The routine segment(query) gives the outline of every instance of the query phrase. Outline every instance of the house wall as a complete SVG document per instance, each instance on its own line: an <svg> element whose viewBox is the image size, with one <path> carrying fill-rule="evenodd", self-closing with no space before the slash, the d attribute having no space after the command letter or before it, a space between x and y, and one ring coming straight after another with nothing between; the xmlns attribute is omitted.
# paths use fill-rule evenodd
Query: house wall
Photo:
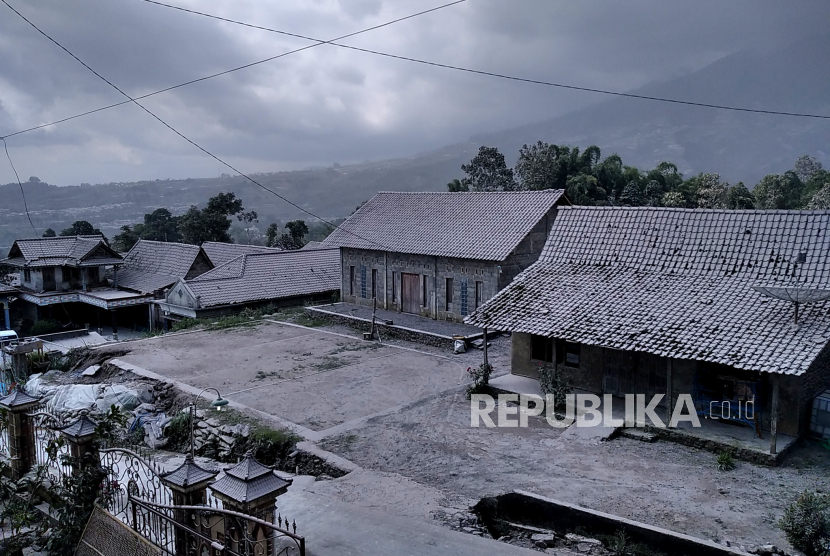
<svg viewBox="0 0 830 556"><path fill-rule="evenodd" d="M419 275L419 293L423 288L423 281L426 276L426 300L421 300L418 314L427 317L460 322L476 309L475 300L476 282L481 282L482 303L497 293L499 286L499 265L493 262L464 259L426 256L347 248L341 248L341 301L372 307L372 269L377 271L376 295L378 308L384 308L393 311L401 311L401 274L406 273ZM447 303L447 278L452 278L452 304ZM354 295L350 291L351 267L355 268ZM462 294L466 281L466 305Z"/></svg>
<svg viewBox="0 0 830 556"><path fill-rule="evenodd" d="M215 267L203 252L199 252L184 279L188 280L197 277Z"/></svg>
<svg viewBox="0 0 830 556"><path fill-rule="evenodd" d="M191 293L189 289L184 286L185 285L180 282L171 288L166 297L166 302L170 304L182 306L192 309L196 309L198 305L195 297Z"/></svg>
<svg viewBox="0 0 830 556"><path fill-rule="evenodd" d="M557 207L555 206L537 223L531 231L520 243L500 266L500 271L498 288L503 290L517 275L535 262L541 253L548 238L550 229L556 216Z"/></svg>
<svg viewBox="0 0 830 556"><path fill-rule="evenodd" d="M579 369L560 364L564 376L575 389L600 394L610 391L605 381L611 373L624 374L631 370L639 380L635 384L633 393L643 393L650 395L666 392L669 359L650 354L621 351L594 346L581 345ZM797 437L808 430L810 408L814 395L830 387L830 349L826 348L804 376L779 375L779 400L778 433ZM759 423L762 431L769 431L771 421L771 398L772 386L769 374L759 374L726 367L720 373L743 380L757 380L758 388L755 407L759 414ZM539 379L539 368L542 362L532 360L532 338L530 334L514 332L512 336L511 355L511 374ZM671 387L673 403L681 393L694 396L697 377L702 364L694 360L671 359ZM557 343L553 341L553 361L557 361Z"/></svg>

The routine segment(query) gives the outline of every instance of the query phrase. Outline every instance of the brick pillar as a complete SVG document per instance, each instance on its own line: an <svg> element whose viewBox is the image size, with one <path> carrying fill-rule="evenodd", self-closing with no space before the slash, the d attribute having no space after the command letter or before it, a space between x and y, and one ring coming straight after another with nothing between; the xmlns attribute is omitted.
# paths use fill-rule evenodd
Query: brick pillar
<svg viewBox="0 0 830 556"><path fill-rule="evenodd" d="M25 393L21 388L17 387L12 393L0 400L0 405L8 414L9 454L11 463L12 479L18 480L34 467L36 460L36 442L33 418L28 415L40 405L40 400Z"/></svg>
<svg viewBox="0 0 830 556"><path fill-rule="evenodd" d="M207 486L214 481L218 471L210 471L203 468L193 461L192 455L188 454L183 464L174 470L160 476L163 484L171 489L173 496L173 506L184 506L205 505L207 501ZM188 550L189 535L182 529L176 527L174 542L175 547L174 556L187 556L193 552ZM202 529L197 517L185 510L175 510L174 515L174 520L188 528L199 531ZM201 553L197 549L196 553Z"/></svg>
<svg viewBox="0 0 830 556"><path fill-rule="evenodd" d="M73 473L77 474L89 465L100 466L100 458L97 444L95 441L95 433L96 423L90 419L87 415L83 415L69 425L60 430L61 433L68 443L70 454L73 460Z"/></svg>

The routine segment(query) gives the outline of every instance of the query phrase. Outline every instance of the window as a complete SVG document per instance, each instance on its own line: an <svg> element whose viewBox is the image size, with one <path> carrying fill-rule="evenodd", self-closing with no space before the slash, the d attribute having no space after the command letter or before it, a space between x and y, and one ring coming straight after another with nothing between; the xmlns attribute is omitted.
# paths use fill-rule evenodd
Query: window
<svg viewBox="0 0 830 556"><path fill-rule="evenodd" d="M427 307L427 275L423 275L422 278L422 305L423 307Z"/></svg>
<svg viewBox="0 0 830 556"><path fill-rule="evenodd" d="M549 362L553 362L553 340L544 336L532 335L531 338L531 359L538 361Z"/></svg>
<svg viewBox="0 0 830 556"><path fill-rule="evenodd" d="M355 294L355 266L350 266L349 287L349 295L352 296Z"/></svg>
<svg viewBox="0 0 830 556"><path fill-rule="evenodd" d="M394 270L392 273L392 301L394 304L397 300L396 283L396 276Z"/></svg>
<svg viewBox="0 0 830 556"><path fill-rule="evenodd" d="M377 270L372 268L371 273L371 294L373 299L377 299Z"/></svg>
<svg viewBox="0 0 830 556"><path fill-rule="evenodd" d="M557 362L566 366L578 368L580 364L580 360L581 344L560 340L557 344Z"/></svg>
<svg viewBox="0 0 830 556"><path fill-rule="evenodd" d="M475 281L475 309L478 309L483 303L483 282L479 281Z"/></svg>
<svg viewBox="0 0 830 556"><path fill-rule="evenodd" d="M23 273L24 275L24 281L27 282L31 282L31 272L29 268L25 268Z"/></svg>
<svg viewBox="0 0 830 556"><path fill-rule="evenodd" d="M446 278L446 296L445 294L446 305L445 310L449 311L451 309L453 301L453 278Z"/></svg>

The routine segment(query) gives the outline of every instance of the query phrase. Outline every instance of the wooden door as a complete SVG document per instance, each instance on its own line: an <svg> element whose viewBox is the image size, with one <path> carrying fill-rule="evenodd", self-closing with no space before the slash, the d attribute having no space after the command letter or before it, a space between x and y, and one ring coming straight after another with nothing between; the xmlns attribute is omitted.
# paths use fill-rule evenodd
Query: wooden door
<svg viewBox="0 0 830 556"><path fill-rule="evenodd" d="M420 275L416 274L401 273L401 309L403 312L419 314L421 305L420 292Z"/></svg>

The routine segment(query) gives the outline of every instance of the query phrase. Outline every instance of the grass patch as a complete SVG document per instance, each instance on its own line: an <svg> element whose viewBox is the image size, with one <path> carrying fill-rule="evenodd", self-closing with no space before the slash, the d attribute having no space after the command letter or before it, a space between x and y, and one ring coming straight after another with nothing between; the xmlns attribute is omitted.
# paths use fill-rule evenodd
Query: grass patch
<svg viewBox="0 0 830 556"><path fill-rule="evenodd" d="M268 465L277 465L286 458L294 449L296 445L301 439L300 437L291 431L285 430L278 430L263 426L255 430L250 437L250 442L254 450L255 458L262 463Z"/></svg>
<svg viewBox="0 0 830 556"><path fill-rule="evenodd" d="M257 372L254 378L255 381L261 380L265 380L265 379L274 377L278 379L282 377L277 371L270 371L266 372L262 371L257 371Z"/></svg>
<svg viewBox="0 0 830 556"><path fill-rule="evenodd" d="M313 364L312 367L316 370L322 371L327 370L332 370L346 365L346 362L342 361L342 360L335 357L324 356L321 361Z"/></svg>

